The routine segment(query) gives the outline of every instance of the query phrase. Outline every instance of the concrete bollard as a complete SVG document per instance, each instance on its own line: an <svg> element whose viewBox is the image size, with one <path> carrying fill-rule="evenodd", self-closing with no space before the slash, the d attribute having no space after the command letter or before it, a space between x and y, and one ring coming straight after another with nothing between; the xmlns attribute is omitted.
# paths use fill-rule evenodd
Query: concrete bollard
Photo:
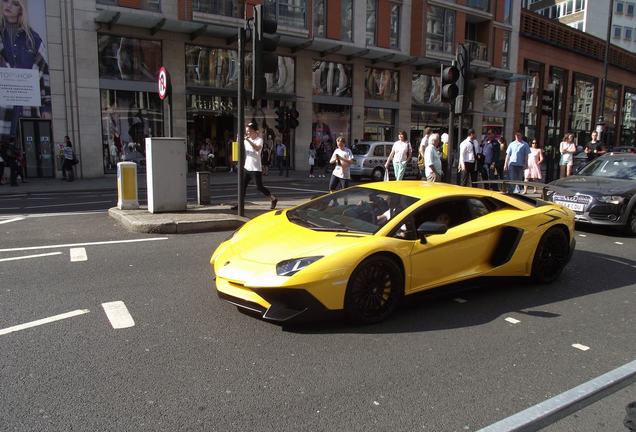
<svg viewBox="0 0 636 432"><path fill-rule="evenodd" d="M198 205L210 205L210 200L209 181L210 173L207 171L198 172L197 173L197 201Z"/></svg>
<svg viewBox="0 0 636 432"><path fill-rule="evenodd" d="M122 210L133 210L139 208L138 197L137 168L137 164L133 162L119 162L117 165L118 202L117 207Z"/></svg>

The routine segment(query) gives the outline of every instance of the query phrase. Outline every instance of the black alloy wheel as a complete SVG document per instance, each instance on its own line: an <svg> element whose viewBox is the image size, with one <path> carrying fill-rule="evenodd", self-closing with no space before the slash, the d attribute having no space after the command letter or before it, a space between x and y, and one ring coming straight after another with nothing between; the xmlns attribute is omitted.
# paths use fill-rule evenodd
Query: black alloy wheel
<svg viewBox="0 0 636 432"><path fill-rule="evenodd" d="M626 226L626 230L629 235L636 236L636 205L634 205L631 212Z"/></svg>
<svg viewBox="0 0 636 432"><path fill-rule="evenodd" d="M561 228L553 227L544 233L536 249L533 261L531 277L533 281L540 283L550 283L558 278L568 261L570 247L566 233Z"/></svg>
<svg viewBox="0 0 636 432"><path fill-rule="evenodd" d="M404 278L400 267L390 258L382 256L372 256L364 261L355 269L350 278L345 296L344 306L347 317L353 322L363 324L370 324L380 322L389 316L396 309L404 294Z"/></svg>

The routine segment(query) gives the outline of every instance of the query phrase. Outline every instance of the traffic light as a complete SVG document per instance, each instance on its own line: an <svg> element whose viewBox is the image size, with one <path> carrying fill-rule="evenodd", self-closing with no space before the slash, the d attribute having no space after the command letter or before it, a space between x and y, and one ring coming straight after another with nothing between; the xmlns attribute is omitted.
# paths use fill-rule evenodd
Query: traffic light
<svg viewBox="0 0 636 432"><path fill-rule="evenodd" d="M459 72L458 68L454 65L450 66L441 66L441 94L442 102L453 103L458 94L458 87L456 83L459 78Z"/></svg>
<svg viewBox="0 0 636 432"><path fill-rule="evenodd" d="M554 97L555 93L554 90L543 90L542 94L541 109L541 113L544 115L551 115L553 111L554 101Z"/></svg>
<svg viewBox="0 0 636 432"><path fill-rule="evenodd" d="M263 18L263 5L255 5L253 11L254 22L252 34L252 100L264 98L267 90L266 85L265 74L277 72L278 66L278 57L275 53L278 41L274 39L264 36L267 34L274 34L277 30L277 24L274 20Z"/></svg>
<svg viewBox="0 0 636 432"><path fill-rule="evenodd" d="M287 127L287 111L285 107L281 106L276 109L275 113L277 114L276 124L276 128L279 132L283 132Z"/></svg>
<svg viewBox="0 0 636 432"><path fill-rule="evenodd" d="M299 112L294 108L287 110L287 127L290 129L294 129L298 127L299 123L298 119L299 117Z"/></svg>

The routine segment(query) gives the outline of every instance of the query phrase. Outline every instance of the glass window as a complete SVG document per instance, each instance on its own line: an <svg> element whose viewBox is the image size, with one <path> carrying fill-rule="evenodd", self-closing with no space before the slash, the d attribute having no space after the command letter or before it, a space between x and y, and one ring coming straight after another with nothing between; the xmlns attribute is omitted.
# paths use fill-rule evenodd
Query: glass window
<svg viewBox="0 0 636 432"><path fill-rule="evenodd" d="M623 2L616 2L616 13L619 14L623 14L624 6Z"/></svg>
<svg viewBox="0 0 636 432"><path fill-rule="evenodd" d="M511 24L512 20L512 15L513 1L511 0L505 0L504 5L504 19L503 21L508 24Z"/></svg>
<svg viewBox="0 0 636 432"><path fill-rule="evenodd" d="M621 145L636 145L636 90L626 90L624 94L623 116L621 137Z"/></svg>
<svg viewBox="0 0 636 432"><path fill-rule="evenodd" d="M145 137L163 136L163 116L162 103L157 93L110 90L102 89L100 93L101 105L102 129L103 161L105 172L114 172L117 167L117 163L121 161L134 161L141 164L145 163Z"/></svg>
<svg viewBox="0 0 636 432"><path fill-rule="evenodd" d="M216 0L212 1L208 0L192 0L192 8L193 12L197 12L231 17L242 18L244 17L244 10L245 2L239 2L232 0Z"/></svg>
<svg viewBox="0 0 636 432"><path fill-rule="evenodd" d="M278 57L278 68L277 72L271 74L269 73L265 74L267 85L267 92L271 93L294 94L295 90L295 62L293 57L279 56ZM246 65L245 69L246 73L245 83L246 89L251 87L252 72L251 63L251 53L246 54Z"/></svg>
<svg viewBox="0 0 636 432"><path fill-rule="evenodd" d="M507 88L505 85L485 84L484 87L484 91L483 112L497 112L501 113L506 112Z"/></svg>
<svg viewBox="0 0 636 432"><path fill-rule="evenodd" d="M417 105L428 104L441 104L441 79L439 75L430 75L423 73L414 73L412 76L412 103Z"/></svg>
<svg viewBox="0 0 636 432"><path fill-rule="evenodd" d="M427 51L453 53L454 45L455 19L455 12L447 9L435 6L429 6L427 17L427 23L426 46Z"/></svg>
<svg viewBox="0 0 636 432"><path fill-rule="evenodd" d="M467 0L466 3L467 6L473 8L488 12L489 10L489 0Z"/></svg>
<svg viewBox="0 0 636 432"><path fill-rule="evenodd" d="M395 125L395 110L380 108L365 108L364 127L364 132L363 141L395 141L396 137L394 123Z"/></svg>
<svg viewBox="0 0 636 432"><path fill-rule="evenodd" d="M306 27L306 0L263 0L264 11L264 15L271 19L275 19L278 23L279 27L282 26L305 29ZM239 4L243 2L235 2Z"/></svg>
<svg viewBox="0 0 636 432"><path fill-rule="evenodd" d="M377 0L367 0L366 23L366 44L369 46L376 46L376 27L377 5Z"/></svg>
<svg viewBox="0 0 636 432"><path fill-rule="evenodd" d="M526 73L530 78L524 84L524 89L522 95L522 132L530 139L535 138L537 134L536 130L538 121L538 114L540 102L540 96L539 92L541 84L542 71L543 66L533 62L526 62Z"/></svg>
<svg viewBox="0 0 636 432"><path fill-rule="evenodd" d="M397 101L399 93L399 72L391 70L371 68L367 67L365 70L365 97L371 99L376 99L390 101Z"/></svg>
<svg viewBox="0 0 636 432"><path fill-rule="evenodd" d="M632 30L633 29L625 27L625 32L624 39L630 41L631 41L632 37Z"/></svg>
<svg viewBox="0 0 636 432"><path fill-rule="evenodd" d="M391 3L390 22L390 48L398 49L400 44L400 23L401 5L397 3Z"/></svg>
<svg viewBox="0 0 636 432"><path fill-rule="evenodd" d="M482 135L485 137L488 131L492 130L496 139L497 139L505 134L505 124L506 120L505 117L501 117L484 115L482 119Z"/></svg>
<svg viewBox="0 0 636 432"><path fill-rule="evenodd" d="M626 15L629 16L633 16L634 14L634 4L628 4L627 6L627 10Z"/></svg>
<svg viewBox="0 0 636 432"><path fill-rule="evenodd" d="M595 85L593 79L579 76L575 78L572 95L571 114L571 124L570 129L574 132L579 132L588 133L592 127L592 110L594 98Z"/></svg>
<svg viewBox="0 0 636 432"><path fill-rule="evenodd" d="M346 105L317 104L313 104L312 135L312 141L317 150L324 150L330 157L335 147L335 142L337 137L342 135L347 141L349 147L351 147L350 124L351 126L351 107Z"/></svg>
<svg viewBox="0 0 636 432"><path fill-rule="evenodd" d="M138 81L156 81L156 76L162 63L161 46L160 41L138 39L111 35L99 34L98 39L99 61L99 75L101 79L129 80Z"/></svg>
<svg viewBox="0 0 636 432"><path fill-rule="evenodd" d="M313 95L319 95L352 97L352 65L325 61L316 59L313 63L312 72Z"/></svg>
<svg viewBox="0 0 636 432"><path fill-rule="evenodd" d="M411 112L411 119L410 142L417 146L424 135L424 131L426 127L430 127L435 132L443 133L448 130L448 117L449 115L447 111L432 111L426 110L416 107L412 107Z"/></svg>
<svg viewBox="0 0 636 432"><path fill-rule="evenodd" d="M617 120L618 106L619 102L620 88L619 86L607 83L606 88L605 94L604 113L604 119L608 127L615 127Z"/></svg>
<svg viewBox="0 0 636 432"><path fill-rule="evenodd" d="M385 146L381 145L379 145L375 147L373 152L373 156L382 157L386 156L385 153Z"/></svg>
<svg viewBox="0 0 636 432"><path fill-rule="evenodd" d="M613 38L619 38L621 37L622 29L620 26L613 26Z"/></svg>
<svg viewBox="0 0 636 432"><path fill-rule="evenodd" d="M351 42L353 41L353 0L341 0L341 9L342 27L341 40Z"/></svg>
<svg viewBox="0 0 636 432"><path fill-rule="evenodd" d="M505 69L509 69L510 47L510 40L511 32L505 31L503 33L502 52L501 67Z"/></svg>
<svg viewBox="0 0 636 432"><path fill-rule="evenodd" d="M237 51L233 50L222 49L190 45L186 45L186 86L203 86L224 89L238 89L238 68Z"/></svg>
<svg viewBox="0 0 636 432"><path fill-rule="evenodd" d="M314 36L321 37L326 37L326 19L327 15L326 6L326 0L314 0L313 7L314 14L313 29Z"/></svg>

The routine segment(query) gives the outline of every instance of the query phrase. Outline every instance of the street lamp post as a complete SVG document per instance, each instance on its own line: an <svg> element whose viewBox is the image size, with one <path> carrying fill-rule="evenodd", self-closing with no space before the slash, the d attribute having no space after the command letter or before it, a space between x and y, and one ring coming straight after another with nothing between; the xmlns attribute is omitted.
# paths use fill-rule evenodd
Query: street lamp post
<svg viewBox="0 0 636 432"><path fill-rule="evenodd" d="M603 78L601 86L601 91L599 107L599 113L597 117L597 125L596 130L601 134L600 141L604 143L606 142L604 133L605 129L605 121L604 117L605 101L606 90L608 71L608 60L611 43L612 25L612 19L614 7L614 0L610 0L607 34L604 57L604 69Z"/></svg>

